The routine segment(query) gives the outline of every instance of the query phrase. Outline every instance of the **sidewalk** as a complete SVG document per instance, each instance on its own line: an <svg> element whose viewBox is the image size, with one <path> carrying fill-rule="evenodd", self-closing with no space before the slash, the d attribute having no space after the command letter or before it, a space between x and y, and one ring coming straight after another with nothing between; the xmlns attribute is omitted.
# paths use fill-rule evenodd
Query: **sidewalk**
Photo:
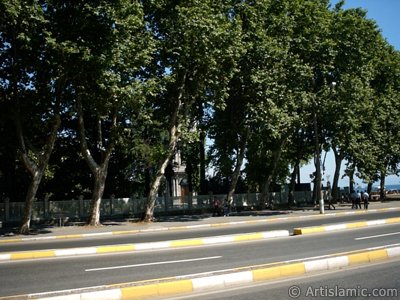
<svg viewBox="0 0 400 300"><path fill-rule="evenodd" d="M68 226L36 226L30 235L20 235L16 234L18 228L0 228L0 243L7 242L26 240L60 238L81 238L86 236L103 235L116 235L158 231L178 230L236 225L266 222L273 222L290 218L318 217L323 217L326 215L332 215L348 213L364 213L368 212L364 210L352 210L349 204L343 205L335 205L337 210L329 210L325 208L325 214L321 215L318 209L308 208L296 210L274 210L233 212L230 216L224 217L214 217L210 214L194 215L166 216L160 217L153 223L143 223L136 220L130 219L103 221L102 226L96 227L86 226L82 223L74 223ZM391 209L400 210L400 201L387 201L385 202L371 202L369 208L369 212Z"/></svg>

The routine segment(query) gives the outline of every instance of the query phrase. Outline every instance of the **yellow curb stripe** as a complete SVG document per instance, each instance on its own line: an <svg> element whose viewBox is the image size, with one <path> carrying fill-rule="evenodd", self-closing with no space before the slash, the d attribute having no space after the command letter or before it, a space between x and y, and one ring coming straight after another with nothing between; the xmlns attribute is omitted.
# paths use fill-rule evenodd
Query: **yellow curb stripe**
<svg viewBox="0 0 400 300"><path fill-rule="evenodd" d="M281 275L281 270L279 266L275 266L277 267L273 267L255 270L252 271L253 279L255 281L261 281L279 278Z"/></svg>
<svg viewBox="0 0 400 300"><path fill-rule="evenodd" d="M172 227L168 227L168 230L182 230L187 229L187 226L176 226Z"/></svg>
<svg viewBox="0 0 400 300"><path fill-rule="evenodd" d="M126 245L122 245L110 246L102 246L96 247L96 253L100 254L101 253L116 252L133 251L135 250L135 246L130 244Z"/></svg>
<svg viewBox="0 0 400 300"><path fill-rule="evenodd" d="M263 234L261 233L255 233L253 234L248 234L244 235L234 236L234 241L236 242L252 240L262 239L263 238Z"/></svg>
<svg viewBox="0 0 400 300"><path fill-rule="evenodd" d="M168 282L139 286L123 288L121 290L122 298L123 300L130 299L128 300L135 299L141 299L147 297L164 296L176 294L192 292L193 290L192 280L180 280L178 281Z"/></svg>
<svg viewBox="0 0 400 300"><path fill-rule="evenodd" d="M299 263L297 263L286 265L281 266L281 276L291 276L303 274L305 273L305 267L303 262Z"/></svg>
<svg viewBox="0 0 400 300"><path fill-rule="evenodd" d="M312 233L316 233L325 231L325 227L315 227L312 229Z"/></svg>
<svg viewBox="0 0 400 300"><path fill-rule="evenodd" d="M346 226L349 230L350 229L364 227L368 226L367 222L365 221L361 222L347 223Z"/></svg>
<svg viewBox="0 0 400 300"><path fill-rule="evenodd" d="M158 286L158 293L161 297L162 296L170 295L178 293L184 293L191 292L193 291L193 287L192 280L179 280L181 281L173 282L159 283Z"/></svg>
<svg viewBox="0 0 400 300"><path fill-rule="evenodd" d="M151 285L138 286L123 288L121 289L122 299L122 300L141 299L147 297L153 297L158 295L157 286L156 284L149 284Z"/></svg>
<svg viewBox="0 0 400 300"><path fill-rule="evenodd" d="M368 252L363 252L361 253L360 253L348 255L349 265L361 264L364 263L369 262L369 259Z"/></svg>
<svg viewBox="0 0 400 300"><path fill-rule="evenodd" d="M190 246L194 246L203 245L204 243L205 242L201 239L192 239L190 240L181 240L171 241L171 247L179 247Z"/></svg>
<svg viewBox="0 0 400 300"><path fill-rule="evenodd" d="M72 235L61 235L54 237L57 239L62 239L77 238L81 238L84 236L81 234L74 234Z"/></svg>
<svg viewBox="0 0 400 300"><path fill-rule="evenodd" d="M308 234L320 232L327 231L327 226L316 226L314 227L294 228L293 230L293 234L296 235ZM380 224L369 224L367 223L372 221L361 221L359 222L355 222L342 224L347 228L345 229L352 229L366 227L376 225L382 225ZM385 219L383 220L385 224L387 224L400 223L400 217L395 217L397 218L393 218ZM342 225L340 224L333 224L336 225Z"/></svg>
<svg viewBox="0 0 400 300"><path fill-rule="evenodd" d="M295 263L291 264L272 267L255 270L252 271L253 279L253 281L261 281L279 278L282 277L287 277L297 275L305 274L306 272L305 266L303 262L299 263Z"/></svg>
<svg viewBox="0 0 400 300"><path fill-rule="evenodd" d="M271 218L273 219L268 219L269 222L273 222L281 220L287 220L287 218Z"/></svg>
<svg viewBox="0 0 400 300"><path fill-rule="evenodd" d="M382 260L388 258L388 254L386 250L387 249L379 249L381 250L377 250L371 251L368 253L369 259L370 262L378 260Z"/></svg>
<svg viewBox="0 0 400 300"><path fill-rule="evenodd" d="M13 260L29 259L36 258L42 258L55 257L55 251L51 250L52 251L42 251L30 252L12 253L10 259Z"/></svg>
<svg viewBox="0 0 400 300"><path fill-rule="evenodd" d="M388 224L399 223L400 221L400 217L396 217L398 218L392 218L386 219L386 223Z"/></svg>
<svg viewBox="0 0 400 300"><path fill-rule="evenodd" d="M21 239L10 239L8 240L1 240L0 243L9 243L22 242L25 240Z"/></svg>
<svg viewBox="0 0 400 300"><path fill-rule="evenodd" d="M230 225L229 223L214 223L216 224L211 224L211 227L222 227Z"/></svg>
<svg viewBox="0 0 400 300"><path fill-rule="evenodd" d="M260 220L254 220L246 221L246 224L253 224L263 222L268 222L269 219L264 219Z"/></svg>
<svg viewBox="0 0 400 300"><path fill-rule="evenodd" d="M118 235L131 234L135 234L141 232L138 230L132 230L130 231L114 231L113 230L112 235Z"/></svg>

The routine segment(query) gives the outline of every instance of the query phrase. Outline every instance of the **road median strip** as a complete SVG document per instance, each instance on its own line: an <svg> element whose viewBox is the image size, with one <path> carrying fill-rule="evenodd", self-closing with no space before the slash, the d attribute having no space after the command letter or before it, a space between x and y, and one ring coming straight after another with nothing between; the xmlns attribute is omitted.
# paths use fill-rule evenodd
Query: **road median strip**
<svg viewBox="0 0 400 300"><path fill-rule="evenodd" d="M365 221L361 221L348 223L317 226L306 227L300 228L294 228L293 235L303 235L324 232L328 232L340 230L353 229L374 226L378 225L391 224L400 223L400 216L395 218L381 219L377 220Z"/></svg>
<svg viewBox="0 0 400 300"><path fill-rule="evenodd" d="M194 229L211 228L230 226L245 225L274 222L310 218L318 218L330 216L339 216L353 214L361 214L375 212L395 211L400 210L400 208L394 207L390 208L383 208L366 210L338 212L323 214L315 214L302 216L280 217L268 218L252 220L233 221L227 222L215 223L199 224L183 226L160 227L129 230L112 231L88 233L44 236L28 237L14 238L4 237L0 240L0 244L5 243L14 243L44 240L71 239L97 237L101 236L124 235L153 232L166 231L173 231ZM77 228L79 231L81 228Z"/></svg>
<svg viewBox="0 0 400 300"><path fill-rule="evenodd" d="M91 247L71 248L52 250L24 251L20 252L0 253L0 261L20 260L29 259L46 258L72 256L124 252L144 250L162 249L197 246L218 244L227 243L257 240L262 240L271 238L284 237L289 236L289 230L274 230L276 231L271 231L243 234L228 235L222 236L188 239L154 242L131 244L111 245Z"/></svg>
<svg viewBox="0 0 400 300"><path fill-rule="evenodd" d="M160 297L211 290L229 288L240 285L264 281L304 275L304 274L329 270L336 270L346 267L400 257L400 244L371 248L330 255L274 263L205 273L156 279L143 281L117 284L105 286L91 287L80 289L22 295L0 298L1 299L50 299L54 300L97 299L119 300L134 299L144 299L150 297Z"/></svg>

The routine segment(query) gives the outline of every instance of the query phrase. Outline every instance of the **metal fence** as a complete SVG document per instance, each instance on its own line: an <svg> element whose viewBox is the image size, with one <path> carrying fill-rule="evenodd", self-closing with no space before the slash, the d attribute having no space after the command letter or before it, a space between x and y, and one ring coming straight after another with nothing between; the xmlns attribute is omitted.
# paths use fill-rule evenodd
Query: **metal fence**
<svg viewBox="0 0 400 300"><path fill-rule="evenodd" d="M43 200L34 202L32 212L32 220L38 221L55 219L60 220L65 218L78 220L87 217L90 209L90 200L81 198L73 200L55 201ZM155 205L155 214L179 212L189 213L195 211L200 211L204 212L210 209L215 198L223 202L227 195L211 195L199 195L180 197L157 197ZM145 208L146 198L132 198L111 198L102 200L100 209L102 218L123 216L126 217L132 217L137 216L143 213ZM7 198L4 202L0 203L0 221L21 221L24 209L24 202L10 202ZM250 209L259 205L261 195L257 193L235 194L232 205L232 210ZM312 192L295 192L295 204L298 206L312 205ZM270 201L275 206L279 206L288 202L288 192L281 192L279 193L270 193Z"/></svg>

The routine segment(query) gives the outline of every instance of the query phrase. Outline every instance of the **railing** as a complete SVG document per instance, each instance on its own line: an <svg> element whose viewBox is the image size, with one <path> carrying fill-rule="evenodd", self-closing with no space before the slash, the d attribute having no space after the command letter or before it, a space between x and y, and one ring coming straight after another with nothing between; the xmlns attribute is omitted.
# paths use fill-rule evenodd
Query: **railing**
<svg viewBox="0 0 400 300"><path fill-rule="evenodd" d="M88 216L90 208L90 200L81 198L74 200L55 201L43 200L34 202L32 210L32 220L38 221L55 219L60 220L65 218L76 219L82 219ZM155 205L155 214L178 212L178 211L188 213L195 211L206 211L210 209L215 198L217 198L222 204L227 195L208 195L199 195L180 197L157 197ZM100 209L102 218L125 216L138 216L144 212L146 198L111 198L102 200ZM24 202L11 202L7 199L0 204L0 221L21 221L24 209ZM252 193L246 194L235 194L233 200L232 209L248 209L258 206L260 194ZM295 192L295 202L297 206L301 206L312 205L312 192ZM281 205L287 203L288 195L287 191L279 193L270 193L270 200L273 205Z"/></svg>

